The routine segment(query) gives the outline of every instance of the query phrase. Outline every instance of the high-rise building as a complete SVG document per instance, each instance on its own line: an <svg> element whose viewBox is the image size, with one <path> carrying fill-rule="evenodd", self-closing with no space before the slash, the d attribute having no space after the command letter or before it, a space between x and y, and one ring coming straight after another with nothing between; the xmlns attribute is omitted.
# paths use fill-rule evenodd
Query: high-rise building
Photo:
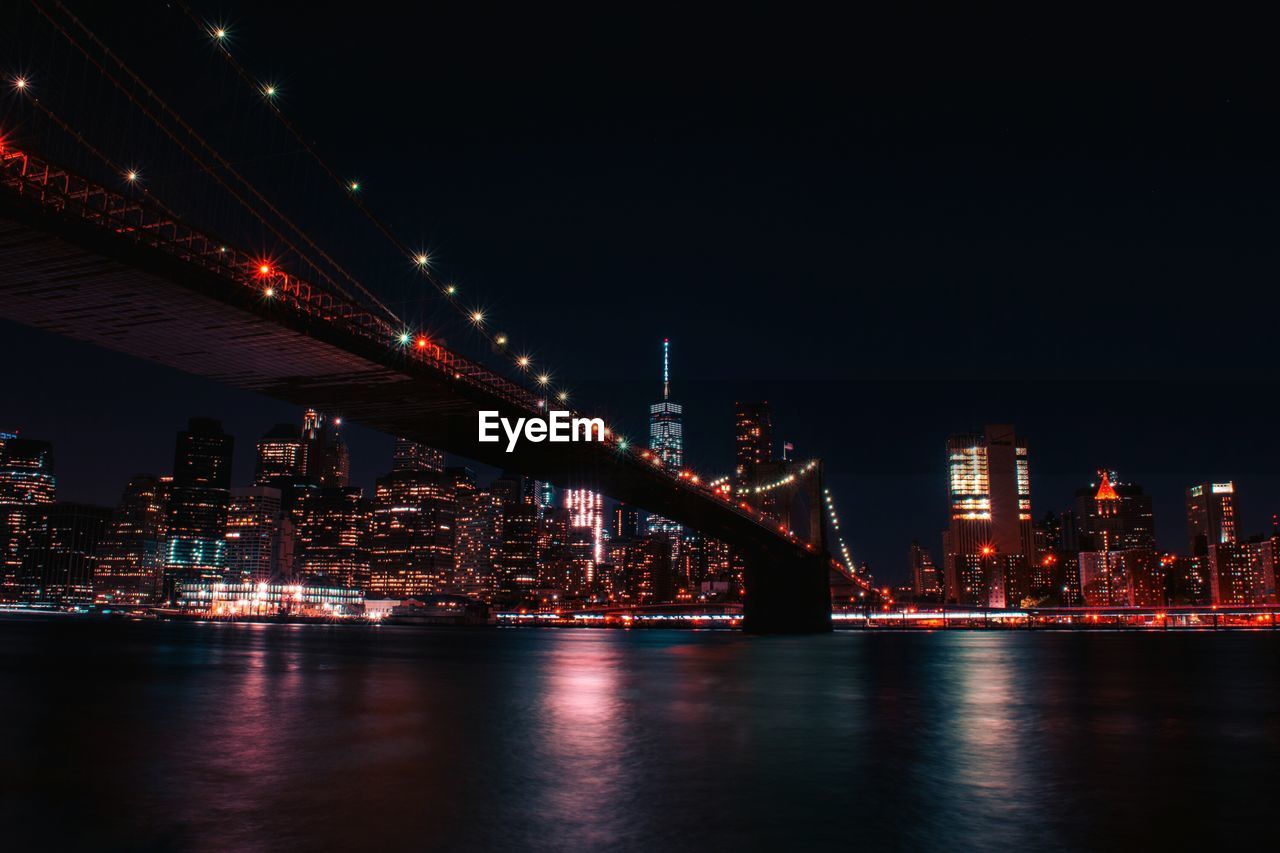
<svg viewBox="0 0 1280 853"><path fill-rule="evenodd" d="M638 512L635 508L622 503L617 503L613 510L613 525L612 529L614 538L633 539L638 538L640 529Z"/></svg>
<svg viewBox="0 0 1280 853"><path fill-rule="evenodd" d="M224 576L227 583L287 582L292 576L294 553L294 528L292 520L284 510L281 491L268 485L232 489L227 528L227 569Z"/></svg>
<svg viewBox="0 0 1280 853"><path fill-rule="evenodd" d="M24 557L19 581L23 599L31 602L61 606L86 605L93 601L93 581L98 551L113 515L110 508L77 503L59 502L48 507L46 525L34 538Z"/></svg>
<svg viewBox="0 0 1280 853"><path fill-rule="evenodd" d="M754 478L754 469L759 465L773 460L773 437L770 407L767 401L747 402L740 402L735 403L735 431L736 473L739 483L751 482Z"/></svg>
<svg viewBox="0 0 1280 853"><path fill-rule="evenodd" d="M129 479L113 516L110 528L102 546L93 581L95 601L103 604L136 605L148 604L158 600L162 590L163 552L166 508L160 480L153 475L137 475Z"/></svg>
<svg viewBox="0 0 1280 853"><path fill-rule="evenodd" d="M1189 545L1192 556L1205 556L1210 554L1213 545L1234 543L1237 539L1234 483L1229 481L1224 483L1207 483L1191 486L1186 491Z"/></svg>
<svg viewBox="0 0 1280 853"><path fill-rule="evenodd" d="M536 500L533 481L512 472L504 472L502 476L492 482L491 491L502 505L501 542L499 553L497 590L502 593L513 594L536 588L539 581L537 558L540 510Z"/></svg>
<svg viewBox="0 0 1280 853"><path fill-rule="evenodd" d="M349 453L341 434L342 419L338 417L326 417L313 408L305 412L301 436L305 463L305 473L311 480L323 488L346 488L349 482Z"/></svg>
<svg viewBox="0 0 1280 853"><path fill-rule="evenodd" d="M912 542L909 551L909 564L911 572L913 593L917 596L940 596L942 592L942 578L941 573L935 565L929 552L917 542Z"/></svg>
<svg viewBox="0 0 1280 853"><path fill-rule="evenodd" d="M683 465L683 446L682 406L670 399L670 381L669 338L663 341L663 366L662 401L650 405L649 432L649 449L669 468L679 470ZM651 515L648 520L648 531L678 536L681 529L679 524L660 516Z"/></svg>
<svg viewBox="0 0 1280 853"><path fill-rule="evenodd" d="M1264 605L1277 603L1277 574L1280 569L1280 535L1273 533L1270 537L1256 536L1244 541L1216 543L1212 546L1213 558L1210 562L1210 582L1211 600L1214 605Z"/></svg>
<svg viewBox="0 0 1280 853"><path fill-rule="evenodd" d="M297 519L295 560L301 580L308 583L363 589L369 588L370 565L367 547L369 527L369 513L361 489L357 487L323 488L304 493L294 511Z"/></svg>
<svg viewBox="0 0 1280 853"><path fill-rule="evenodd" d="M570 560L574 568L574 579L582 592L596 588L596 566L604 560L604 516L603 497L600 493L582 489L566 489L565 494L565 507L569 513L568 524L570 535Z"/></svg>
<svg viewBox="0 0 1280 853"><path fill-rule="evenodd" d="M187 430L178 433L175 452L174 469L167 508L164 560L167 593L171 592L173 583L220 580L226 567L226 534L227 514L230 501L230 479L234 438L222 430L221 422L206 418L191 418Z"/></svg>
<svg viewBox="0 0 1280 853"><path fill-rule="evenodd" d="M465 467L455 467L446 469L456 500L454 551L455 559L455 584L462 592L489 598L494 588L502 538L502 501L491 492L477 488L474 471Z"/></svg>
<svg viewBox="0 0 1280 853"><path fill-rule="evenodd" d="M947 440L950 505L950 525L944 536L944 567L947 599L963 604L999 607L1017 604L1030 593L1030 561L1034 558L1028 448L1009 425L987 425L982 434L954 435Z"/></svg>
<svg viewBox="0 0 1280 853"><path fill-rule="evenodd" d="M455 566L454 548L457 502L450 478L443 471L422 467L426 462L420 454L413 454L411 463L420 467L400 467L377 480L371 513L369 544L371 574L370 589L378 594L400 598L448 591L453 583ZM410 461L397 458L397 464Z"/></svg>
<svg viewBox="0 0 1280 853"><path fill-rule="evenodd" d="M444 463L445 459L443 452L403 438L396 438L394 447L392 471L426 471L443 473L445 469Z"/></svg>
<svg viewBox="0 0 1280 853"><path fill-rule="evenodd" d="M18 438L16 433L0 432L0 601L15 602L23 599L20 578L25 557L37 537L44 536L48 510L55 500L55 482L52 446L47 442Z"/></svg>
<svg viewBox="0 0 1280 853"><path fill-rule="evenodd" d="M257 454L254 483L260 486L279 486L283 483L291 483L306 476L306 459L300 429L293 424L283 423L275 426L262 437L256 445Z"/></svg>
<svg viewBox="0 0 1280 853"><path fill-rule="evenodd" d="M1145 549L1154 550L1156 545L1151 497L1145 494L1140 485L1117 482L1114 472L1099 471L1099 485L1080 489L1075 493L1074 520L1077 527L1077 540L1082 551Z"/></svg>
<svg viewBox="0 0 1280 853"><path fill-rule="evenodd" d="M1164 565L1156 552L1151 498L1137 485L1120 483L1112 472L1101 470L1099 483L1077 491L1072 519L1076 529L1075 539L1081 549L1077 557L1080 593L1084 604L1091 606L1157 606L1165 603Z"/></svg>

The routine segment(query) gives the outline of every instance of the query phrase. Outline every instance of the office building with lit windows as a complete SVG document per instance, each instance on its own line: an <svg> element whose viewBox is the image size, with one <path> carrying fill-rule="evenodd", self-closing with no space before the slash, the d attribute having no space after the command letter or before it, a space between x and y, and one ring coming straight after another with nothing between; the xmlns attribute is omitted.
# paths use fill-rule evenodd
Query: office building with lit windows
<svg viewBox="0 0 1280 853"><path fill-rule="evenodd" d="M64 607L89 605L93 599L93 579L99 551L112 517L111 508L59 501L48 508L45 525L33 538L24 558L19 581L23 600L31 603Z"/></svg>
<svg viewBox="0 0 1280 853"><path fill-rule="evenodd" d="M575 585L582 591L590 590L596 587L596 566L604 561L604 546L605 542L603 497L600 493L582 489L566 489L564 493L564 505L568 512L568 522L570 549L569 558L574 570Z"/></svg>
<svg viewBox="0 0 1280 853"><path fill-rule="evenodd" d="M269 430L257 443L254 483L260 486L275 486L283 482L290 482L305 476L306 462L300 428L292 424L282 423Z"/></svg>
<svg viewBox="0 0 1280 853"><path fill-rule="evenodd" d="M165 532L166 492L159 478L151 475L138 475L131 478L125 488L114 514L97 563L93 582L95 602L103 604L134 605L150 604L158 599L161 592L163 545Z"/></svg>
<svg viewBox="0 0 1280 853"><path fill-rule="evenodd" d="M52 446L47 442L19 438L16 433L0 432L0 602L15 602L24 598L19 581L24 560L36 537L43 535L49 507L54 503L56 488Z"/></svg>
<svg viewBox="0 0 1280 853"><path fill-rule="evenodd" d="M227 523L227 570L223 578L229 583L262 582L266 581L283 582L292 576L294 550L294 533L293 522L284 511L281 491L268 486L233 488Z"/></svg>
<svg viewBox="0 0 1280 853"><path fill-rule="evenodd" d="M987 425L981 434L952 435L947 441L950 512L950 524L944 535L944 573L947 599L956 603L996 607L1018 604L1030 591L1030 562L1034 554L1028 448L1010 425Z"/></svg>
<svg viewBox="0 0 1280 853"><path fill-rule="evenodd" d="M771 461L773 456L773 435L770 408L768 401L757 402L736 402L735 407L735 445L736 475L740 484L753 481L756 466Z"/></svg>
<svg viewBox="0 0 1280 853"><path fill-rule="evenodd" d="M226 567L226 528L230 496L231 466L234 438L224 432L219 421L207 418L190 418L188 429L177 434L174 468L167 506L164 567L168 592L179 581L221 580Z"/></svg>
<svg viewBox="0 0 1280 853"><path fill-rule="evenodd" d="M1204 556L1210 554L1213 545L1234 543L1237 538L1234 482L1204 483L1191 486L1186 491L1186 503L1190 554L1194 556Z"/></svg>
<svg viewBox="0 0 1280 853"><path fill-rule="evenodd" d="M453 582L455 563L455 520L457 513L457 501L449 478L441 471L423 467L424 460L415 454L411 467L400 467L377 480L371 510L368 542L371 577L369 587L375 593L394 598L401 598L447 591Z"/></svg>
<svg viewBox="0 0 1280 853"><path fill-rule="evenodd" d="M360 487L316 489L302 495L295 510L296 524L296 563L300 582L346 588L367 589L370 578L370 565L367 547L369 527L369 512Z"/></svg>

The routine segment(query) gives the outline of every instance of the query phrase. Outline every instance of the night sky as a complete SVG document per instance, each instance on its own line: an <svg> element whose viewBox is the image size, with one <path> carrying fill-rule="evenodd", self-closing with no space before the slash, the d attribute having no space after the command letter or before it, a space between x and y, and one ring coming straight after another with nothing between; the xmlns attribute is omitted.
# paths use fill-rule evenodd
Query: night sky
<svg viewBox="0 0 1280 853"><path fill-rule="evenodd" d="M1102 465L1153 492L1160 544L1185 549L1182 489L1195 481L1236 479L1247 532L1262 532L1280 506L1273 372L1280 95L1273 60L1244 33L1197 22L827 18L817 11L698 13L680 5L598 5L587 10L462 4L194 4L198 12L230 27L233 52L256 74L281 86L280 105L336 168L360 181L366 202L410 240L430 249L440 271L587 406L602 409L639 439L660 386L660 341L672 339L674 397L685 405L687 461L711 475L731 467L734 399L770 400L778 438L824 460L854 555L887 581L905 577L906 548L917 537L938 554L945 520L945 436L1012 421L1031 443L1034 513L1062 509ZM253 441L276 421L300 419L297 409L9 324L0 324L1 426L55 442L60 497L112 504L131 472L169 472L174 434L191 414L219 417L237 437L237 480L251 479ZM70 4L79 16L397 312L472 355L488 354L301 153L177 8L160 3ZM233 205L197 193L175 156L26 3L5 4L0 62L30 76L44 99L119 159L137 165L154 194L269 252L269 238L238 221ZM0 98L0 131L55 155L66 149L17 97ZM390 438L351 428L354 481L365 486L389 467Z"/></svg>

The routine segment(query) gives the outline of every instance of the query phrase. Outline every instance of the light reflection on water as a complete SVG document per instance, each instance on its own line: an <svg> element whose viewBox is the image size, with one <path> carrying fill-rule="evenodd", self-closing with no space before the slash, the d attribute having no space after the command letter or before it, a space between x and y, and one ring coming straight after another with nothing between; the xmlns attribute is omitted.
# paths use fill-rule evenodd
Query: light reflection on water
<svg viewBox="0 0 1280 853"><path fill-rule="evenodd" d="M1012 845L1067 849L1230 844L1271 825L1274 765L1280 757L1280 641L1279 634L997 633L849 633L807 638L755 638L733 633L527 629L432 630L358 627L153 624L0 620L0 818L9 839L33 845L109 849L785 849L968 849Z"/></svg>

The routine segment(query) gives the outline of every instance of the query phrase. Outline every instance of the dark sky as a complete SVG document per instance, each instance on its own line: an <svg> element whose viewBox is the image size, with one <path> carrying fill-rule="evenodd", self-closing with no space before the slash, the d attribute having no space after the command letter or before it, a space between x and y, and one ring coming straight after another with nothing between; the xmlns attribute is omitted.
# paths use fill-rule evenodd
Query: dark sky
<svg viewBox="0 0 1280 853"><path fill-rule="evenodd" d="M714 13L658 4L569 7L358 3L194 4L199 13L227 23L238 59L281 87L280 104L333 165L361 182L365 200L409 240L430 248L442 271L583 402L595 403L641 437L647 405L659 391L660 339L673 339L674 394L686 406L687 458L703 472L730 467L734 398L769 398L780 438L795 442L798 456L823 456L854 552L884 578L900 578L913 536L937 550L945 521L944 436L1013 421L1031 442L1034 510L1059 509L1104 465L1155 494L1157 531L1166 548L1183 544L1181 489L1194 481L1235 478L1248 530L1262 530L1280 506L1280 456L1275 449L1274 332L1280 95L1272 54L1248 22L939 17L853 18L792 6ZM277 420L298 418L297 409L9 325L1 325L0 356L7 378L0 423L56 442L61 496L112 503L130 472L168 470L174 433L192 413L221 417L239 440L237 478L250 478L253 440ZM77 14L341 261L404 316L476 355L481 349L284 134L175 6L162 3L70 4ZM0 61L29 74L42 97L121 161L137 166L155 194L248 244L276 250L228 201L198 192L179 155L24 3L12 3L14 26L0 28ZM9 96L0 102L0 128L14 138L74 158L30 109ZM389 465L389 438L352 430L355 480L366 485Z"/></svg>

